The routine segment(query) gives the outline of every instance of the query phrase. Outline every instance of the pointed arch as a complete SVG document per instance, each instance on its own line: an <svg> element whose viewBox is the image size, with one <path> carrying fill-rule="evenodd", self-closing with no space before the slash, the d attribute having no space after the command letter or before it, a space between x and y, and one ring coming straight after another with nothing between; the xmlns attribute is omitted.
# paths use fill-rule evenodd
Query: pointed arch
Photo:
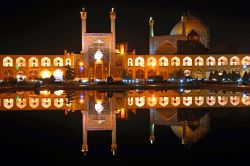
<svg viewBox="0 0 250 166"><path fill-rule="evenodd" d="M250 57L248 56L244 56L246 57L243 57L242 61L242 65L250 65Z"/></svg>
<svg viewBox="0 0 250 166"><path fill-rule="evenodd" d="M21 109L25 107L26 107L26 99L24 98L20 99L17 99L16 102L16 106Z"/></svg>
<svg viewBox="0 0 250 166"><path fill-rule="evenodd" d="M219 58L218 61L218 66L224 66L228 65L228 59L224 56L223 56Z"/></svg>
<svg viewBox="0 0 250 166"><path fill-rule="evenodd" d="M214 96L207 96L206 99L206 101L209 106L213 106L216 102L216 97Z"/></svg>
<svg viewBox="0 0 250 166"><path fill-rule="evenodd" d="M250 96L243 96L242 99L242 103L245 105L250 105Z"/></svg>
<svg viewBox="0 0 250 166"><path fill-rule="evenodd" d="M42 106L45 108L47 108L51 106L51 98L42 98L42 102L41 100L42 104Z"/></svg>
<svg viewBox="0 0 250 166"><path fill-rule="evenodd" d="M192 103L192 97L188 96L189 97L183 97L183 104L186 106L190 106Z"/></svg>
<svg viewBox="0 0 250 166"><path fill-rule="evenodd" d="M64 104L64 98L55 98L54 101L54 106L58 108L62 107Z"/></svg>
<svg viewBox="0 0 250 166"><path fill-rule="evenodd" d="M187 58L186 56L183 60L183 66L192 66L192 59L191 58L187 56Z"/></svg>
<svg viewBox="0 0 250 166"><path fill-rule="evenodd" d="M159 60L159 66L168 66L168 58L164 57L161 57Z"/></svg>
<svg viewBox="0 0 250 166"><path fill-rule="evenodd" d="M16 60L16 65L20 67L26 67L26 59L22 57L18 57Z"/></svg>
<svg viewBox="0 0 250 166"><path fill-rule="evenodd" d="M35 98L31 97L29 99L29 105L31 108L35 108L39 106L39 98Z"/></svg>
<svg viewBox="0 0 250 166"><path fill-rule="evenodd" d="M39 65L38 59L35 57L31 57L29 60L29 67L38 67Z"/></svg>
<svg viewBox="0 0 250 166"><path fill-rule="evenodd" d="M53 61L53 65L56 66L62 67L63 65L63 59L60 57L56 57Z"/></svg>
<svg viewBox="0 0 250 166"><path fill-rule="evenodd" d="M41 59L41 66L44 67L50 67L51 65L51 60L47 57L45 57Z"/></svg>
<svg viewBox="0 0 250 166"><path fill-rule="evenodd" d="M204 97L202 96L196 96L195 99L195 103L198 107L199 106L203 105L204 101Z"/></svg>
<svg viewBox="0 0 250 166"><path fill-rule="evenodd" d="M169 97L159 97L159 104L163 107L167 106L169 102Z"/></svg>
<svg viewBox="0 0 250 166"><path fill-rule="evenodd" d="M71 66L71 59L69 58L68 57L65 61L65 65L67 66Z"/></svg>
<svg viewBox="0 0 250 166"><path fill-rule="evenodd" d="M132 58L128 58L128 66L133 66L133 59Z"/></svg>
<svg viewBox="0 0 250 166"><path fill-rule="evenodd" d="M153 57L149 57L147 60L147 66L156 66L156 59Z"/></svg>
<svg viewBox="0 0 250 166"><path fill-rule="evenodd" d="M215 66L216 62L215 58L211 56L207 58L206 61L206 65L209 66Z"/></svg>
<svg viewBox="0 0 250 166"><path fill-rule="evenodd" d="M142 66L143 68L144 64L144 58L140 57L137 57L135 60L135 66Z"/></svg>
<svg viewBox="0 0 250 166"><path fill-rule="evenodd" d="M225 106L228 102L228 97L226 96L218 96L218 104L222 106Z"/></svg>
<svg viewBox="0 0 250 166"><path fill-rule="evenodd" d="M235 106L238 105L239 105L240 101L240 96L230 96L230 103Z"/></svg>
<svg viewBox="0 0 250 166"><path fill-rule="evenodd" d="M147 103L150 107L154 107L157 103L157 98L154 96L150 96L152 97L147 97Z"/></svg>
<svg viewBox="0 0 250 166"><path fill-rule="evenodd" d="M177 106L180 105L180 101L181 101L180 97L171 97L171 103L173 106Z"/></svg>
<svg viewBox="0 0 250 166"><path fill-rule="evenodd" d="M236 56L232 56L234 57L230 58L230 65L233 66L240 65L240 59Z"/></svg>
<svg viewBox="0 0 250 166"><path fill-rule="evenodd" d="M135 102L136 106L141 107L145 105L145 96L141 97L137 97L135 98Z"/></svg>
<svg viewBox="0 0 250 166"><path fill-rule="evenodd" d="M6 99L4 99L3 102L4 107L8 109L12 108L14 105L14 99L10 98Z"/></svg>
<svg viewBox="0 0 250 166"><path fill-rule="evenodd" d="M195 58L195 66L204 66L204 59L201 57L199 56Z"/></svg>
<svg viewBox="0 0 250 166"><path fill-rule="evenodd" d="M133 105L133 97L128 97L128 105L131 106Z"/></svg>
<svg viewBox="0 0 250 166"><path fill-rule="evenodd" d="M171 66L180 66L180 59L177 57L173 57L171 60Z"/></svg>
<svg viewBox="0 0 250 166"><path fill-rule="evenodd" d="M8 56L4 58L3 61L3 66L6 67L13 67L13 59L10 57Z"/></svg>

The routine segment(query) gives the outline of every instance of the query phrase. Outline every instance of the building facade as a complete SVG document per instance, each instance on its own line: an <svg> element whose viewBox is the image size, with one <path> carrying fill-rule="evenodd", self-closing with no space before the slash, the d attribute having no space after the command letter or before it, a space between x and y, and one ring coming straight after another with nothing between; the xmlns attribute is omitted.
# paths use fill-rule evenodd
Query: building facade
<svg viewBox="0 0 250 166"><path fill-rule="evenodd" d="M210 72L216 70L221 74L224 70L228 72L235 71L243 75L244 71L249 71L250 61L250 54L212 54L207 52L192 54L178 54L178 50L186 50L189 42L204 46L205 50L209 48L209 30L203 22L190 14L182 16L180 21L174 26L169 35L159 36L154 36L154 21L151 17L149 20L149 49L150 51L148 55L139 55L128 53L128 43L116 43L116 30L115 26L116 20L116 13L112 7L110 14L110 33L88 33L86 28L87 18L87 13L84 8L80 13L82 25L81 32L82 30L82 50L79 54L64 52L64 54L58 55L0 55L0 80L7 80L13 78L31 80L38 78L49 78L52 74L58 81L62 81L65 70L64 66L68 65L73 67L77 76L76 77L80 79L97 80L105 80L108 76L112 76L115 80L120 80L125 71L126 73L134 79L146 79L150 76L161 75L166 79L169 77L170 73L180 69L184 71L185 75L190 75L196 79L208 78ZM185 47L185 49L178 49L178 43ZM198 36L189 36L193 34Z"/></svg>

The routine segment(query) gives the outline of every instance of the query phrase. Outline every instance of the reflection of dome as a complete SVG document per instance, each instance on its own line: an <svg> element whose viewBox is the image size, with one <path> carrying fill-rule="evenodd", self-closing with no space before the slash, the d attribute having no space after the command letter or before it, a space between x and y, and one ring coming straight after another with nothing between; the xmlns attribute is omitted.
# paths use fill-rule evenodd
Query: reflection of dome
<svg viewBox="0 0 250 166"><path fill-rule="evenodd" d="M183 126L185 125L176 125L171 126L171 130L175 133L175 135L182 139L184 145L185 144L192 144L200 140L208 133L209 129L209 120L206 115L200 119L200 124L189 125Z"/></svg>
<svg viewBox="0 0 250 166"><path fill-rule="evenodd" d="M186 35L187 35L193 30L199 34L200 36L200 38L201 44L202 42L207 49L209 46L209 31L206 25L199 19L189 14L186 17ZM172 29L170 33L170 35L181 35L182 33L182 23L180 20Z"/></svg>
<svg viewBox="0 0 250 166"><path fill-rule="evenodd" d="M156 110L157 114L161 117L161 119L167 122L176 121L176 118L177 114L176 109L166 109L168 110L164 109L158 109Z"/></svg>

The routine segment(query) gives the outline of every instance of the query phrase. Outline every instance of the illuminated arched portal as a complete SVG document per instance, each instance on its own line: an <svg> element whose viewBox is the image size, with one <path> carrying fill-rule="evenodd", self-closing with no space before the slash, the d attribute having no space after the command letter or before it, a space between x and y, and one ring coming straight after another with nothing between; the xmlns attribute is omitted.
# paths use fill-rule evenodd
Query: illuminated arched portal
<svg viewBox="0 0 250 166"><path fill-rule="evenodd" d="M96 40L92 40L88 47L86 61L85 59L85 64L88 64L88 70L85 71L89 73L84 73L87 75L92 79L104 79L108 77L108 75L110 75L111 70L113 70L114 69L110 68L110 65L113 65L112 59L110 59L111 53L110 47L110 43L107 41L101 38L97 38Z"/></svg>

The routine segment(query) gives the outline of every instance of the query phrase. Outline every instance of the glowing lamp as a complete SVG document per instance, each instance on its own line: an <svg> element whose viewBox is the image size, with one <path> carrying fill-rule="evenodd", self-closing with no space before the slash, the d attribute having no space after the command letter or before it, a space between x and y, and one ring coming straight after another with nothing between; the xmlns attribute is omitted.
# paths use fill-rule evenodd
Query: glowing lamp
<svg viewBox="0 0 250 166"><path fill-rule="evenodd" d="M84 67L82 66L80 66L80 71L83 72L84 71Z"/></svg>
<svg viewBox="0 0 250 166"><path fill-rule="evenodd" d="M98 114L100 114L103 110L104 109L101 103L97 103L96 105L95 103L95 109Z"/></svg>
<svg viewBox="0 0 250 166"><path fill-rule="evenodd" d="M96 50L98 51L94 54L94 59L99 60L101 60L103 58L103 54L100 50Z"/></svg>
<svg viewBox="0 0 250 166"><path fill-rule="evenodd" d="M41 74L42 78L50 78L51 74L51 72L46 70L47 71L42 71Z"/></svg>
<svg viewBox="0 0 250 166"><path fill-rule="evenodd" d="M58 91L54 91L54 94L57 96L59 96L63 94L63 90L56 90Z"/></svg>

